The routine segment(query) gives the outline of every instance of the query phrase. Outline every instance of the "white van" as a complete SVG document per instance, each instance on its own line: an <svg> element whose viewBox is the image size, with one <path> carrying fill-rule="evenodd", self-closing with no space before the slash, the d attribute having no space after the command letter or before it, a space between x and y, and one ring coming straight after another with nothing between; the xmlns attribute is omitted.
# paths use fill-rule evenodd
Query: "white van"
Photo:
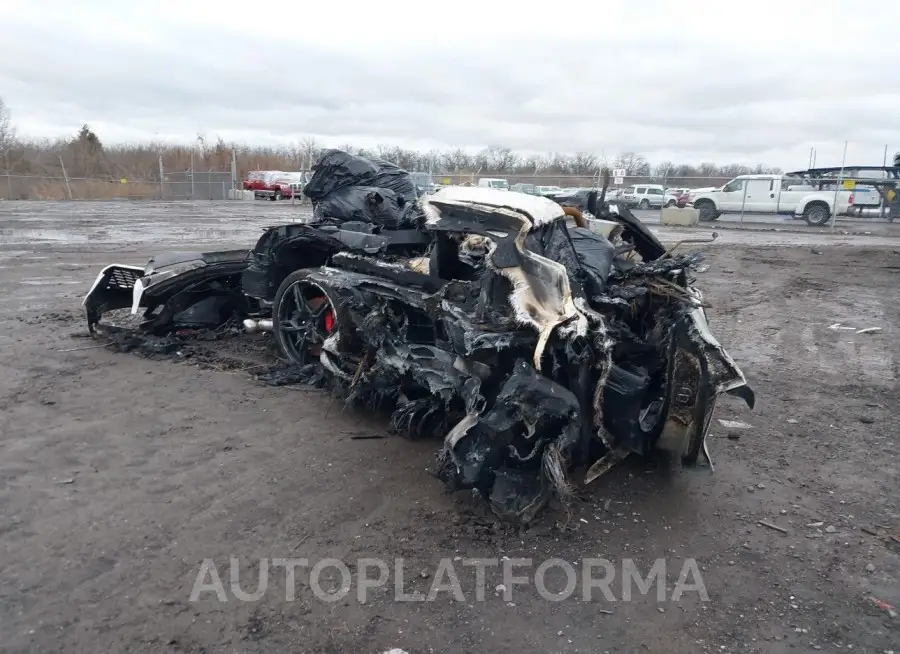
<svg viewBox="0 0 900 654"><path fill-rule="evenodd" d="M623 190L618 200L629 206L636 206L642 209L647 209L652 207L659 208L663 207L665 195L664 187L662 185L642 184L629 186Z"/></svg>
<svg viewBox="0 0 900 654"><path fill-rule="evenodd" d="M478 183L478 187L505 190L509 190L509 185L507 179L497 178L479 178Z"/></svg>

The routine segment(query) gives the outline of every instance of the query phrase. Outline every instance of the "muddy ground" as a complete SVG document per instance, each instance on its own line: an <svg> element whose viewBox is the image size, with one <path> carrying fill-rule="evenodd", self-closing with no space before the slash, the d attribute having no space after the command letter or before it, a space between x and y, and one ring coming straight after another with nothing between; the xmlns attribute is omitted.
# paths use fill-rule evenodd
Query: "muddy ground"
<svg viewBox="0 0 900 654"><path fill-rule="evenodd" d="M897 407L900 347L900 240L886 236L742 233L706 247L712 267L698 277L708 299L714 331L745 371L759 398L754 412L732 397L722 400L715 418L748 423L744 429L713 424L710 448L716 469L685 470L667 461L628 461L602 478L569 512L555 505L528 531L495 523L469 495L447 496L428 471L438 444L385 435L384 418L342 408L325 395L302 387L265 387L252 375L273 356L265 335L202 343L173 361L114 353L85 338L79 300L105 262L142 263L153 250L215 241L220 248L249 245L259 227L288 213L236 225L209 212L158 206L111 219L106 206L56 204L49 210L9 203L0 213L0 648L10 652L381 652L396 646L411 652L900 652L900 620L872 598L900 608L900 481ZM352 591L338 602L319 601L310 590L308 570L297 569L295 599L286 600L284 569L270 570L268 588L258 601L238 602L229 584L229 558L239 561L243 591L253 591L261 558L339 559L351 566ZM571 563L578 576L576 592L560 603L541 598L535 583L536 567L554 557ZM622 560L629 559L645 577L656 558L666 559L668 583L663 602L654 591L623 602ZM443 558L450 559L465 601L442 591L433 602L395 602L396 560L401 559L406 593L429 592ZM477 597L475 571L461 559L531 558L515 572L532 580L503 598L501 570L488 567L483 601ZM382 559L390 566L389 585L357 601L357 560L366 557ZM605 558L614 566L611 602L598 589L584 602L583 558ZM210 591L189 602L203 559L212 559L225 585L226 603ZM688 558L696 560L710 601L689 590L672 602L677 576ZM557 566L545 576L549 591L563 591L565 578ZM865 335L831 325L882 329ZM329 589L334 568L323 574L320 586Z"/></svg>

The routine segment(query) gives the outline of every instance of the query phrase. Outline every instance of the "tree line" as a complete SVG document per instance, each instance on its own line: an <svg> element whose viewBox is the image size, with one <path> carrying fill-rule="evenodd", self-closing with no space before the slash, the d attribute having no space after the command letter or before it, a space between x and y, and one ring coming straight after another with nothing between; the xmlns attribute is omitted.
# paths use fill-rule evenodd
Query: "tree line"
<svg viewBox="0 0 900 654"><path fill-rule="evenodd" d="M125 178L150 181L159 179L161 156L164 172L184 171L229 170L234 156L240 177L252 170L306 171L324 148L313 137L278 148L227 144L221 138L209 139L201 133L191 144L177 145L158 143L105 145L87 123L70 138L31 140L18 138L6 106L0 98L0 166L10 175L57 177L64 173L73 178ZM640 153L624 152L607 162L591 152L523 154L506 147L494 146L473 152L461 148L421 151L385 145L370 149L344 144L340 149L362 155L378 157L392 162L409 171L427 171L437 175L494 175L514 177L539 176L571 176L590 178L605 166L615 169L624 169L629 177L665 179L686 178L727 178L750 173L780 173L780 169L762 164L751 166L735 163L724 165L708 162L696 165L665 161L652 163Z"/></svg>

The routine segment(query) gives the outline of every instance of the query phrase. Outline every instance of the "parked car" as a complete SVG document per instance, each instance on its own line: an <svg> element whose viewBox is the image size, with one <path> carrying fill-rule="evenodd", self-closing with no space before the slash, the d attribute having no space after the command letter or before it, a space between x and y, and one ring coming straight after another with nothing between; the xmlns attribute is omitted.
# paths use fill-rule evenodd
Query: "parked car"
<svg viewBox="0 0 900 654"><path fill-rule="evenodd" d="M253 190L253 191L266 189L269 179L272 175L279 174L280 171L250 171L243 181L242 186L244 190Z"/></svg>
<svg viewBox="0 0 900 654"><path fill-rule="evenodd" d="M420 196L436 192L437 187L433 180L431 173L427 172L410 172L410 176L416 186L417 191Z"/></svg>
<svg viewBox="0 0 900 654"><path fill-rule="evenodd" d="M509 190L512 191L533 195L535 194L535 185L533 184L518 183L511 186Z"/></svg>
<svg viewBox="0 0 900 654"><path fill-rule="evenodd" d="M691 189L687 188L667 188L665 191L665 206L668 207L674 206L678 204L680 199L684 197L682 204L686 204L689 200Z"/></svg>
<svg viewBox="0 0 900 654"><path fill-rule="evenodd" d="M295 173L279 171L251 171L243 182L243 190L252 190L256 199L268 199L273 201L292 198L297 188L301 189L305 181L304 173Z"/></svg>
<svg viewBox="0 0 900 654"><path fill-rule="evenodd" d="M563 189L558 186L542 185L535 187L535 194L540 195L546 197L552 197L559 194L563 194Z"/></svg>
<svg viewBox="0 0 900 654"><path fill-rule="evenodd" d="M510 188L508 181L506 179L498 178L480 178L478 181L478 187L505 190L509 190Z"/></svg>
<svg viewBox="0 0 900 654"><path fill-rule="evenodd" d="M642 185L633 185L625 188L618 199L628 206L635 206L641 209L658 208L662 208L664 204L665 193L663 185L640 184Z"/></svg>
<svg viewBox="0 0 900 654"><path fill-rule="evenodd" d="M699 188L688 189L688 202L693 203L695 198L701 193L705 193L718 190L719 187L703 187Z"/></svg>
<svg viewBox="0 0 900 654"><path fill-rule="evenodd" d="M804 219L810 225L827 225L833 215L851 215L857 212L857 207L879 207L881 196L871 183L875 181L864 178L847 178L844 182L851 182L850 186L838 185L837 168L796 171L785 175L762 174L740 175L718 189L693 194L693 203L699 212L701 221L715 221L722 213L742 211L749 214L771 214L786 215ZM883 171L891 169L878 168Z"/></svg>

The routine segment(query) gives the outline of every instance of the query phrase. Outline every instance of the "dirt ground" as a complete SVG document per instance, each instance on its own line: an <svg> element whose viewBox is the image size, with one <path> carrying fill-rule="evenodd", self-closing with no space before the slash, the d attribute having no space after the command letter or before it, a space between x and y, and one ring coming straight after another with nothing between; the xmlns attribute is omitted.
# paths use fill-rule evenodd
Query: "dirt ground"
<svg viewBox="0 0 900 654"><path fill-rule="evenodd" d="M900 608L900 421L896 414L900 360L900 238L743 235L708 246L710 270L697 276L708 300L713 331L745 371L759 398L752 412L734 397L721 399L709 444L715 467L686 470L668 461L629 460L599 480L569 513L554 505L528 531L495 523L468 494L448 496L429 472L438 443L386 435L383 418L349 410L310 388L263 386L247 368L272 360L266 335L200 344L214 354L153 360L91 346L78 304L102 265L112 262L142 264L153 250L215 241L217 248L249 245L266 218L238 226L217 224L211 213L157 210L153 220L103 218L101 209L55 205L61 220L32 215L18 203L0 216L0 652L383 652L395 646L413 654L432 652L846 652L879 654L900 650L900 622L882 602ZM338 559L351 565L364 556L385 560L392 571L389 585L358 602L356 582L344 599L330 603L313 597L307 571L297 570L295 599L286 600L284 569L269 571L269 587L258 601L237 601L229 583L229 560L238 559L243 591L253 591L262 558ZM605 558L617 568L611 602L598 591L584 602L581 584L571 598L555 603L541 597L534 583L514 587L511 601L502 596L500 569L487 568L484 601L475 596L476 577L461 559L531 558L524 576L553 557L569 562L581 577L584 558ZM394 565L401 558L406 592L429 592L443 558L455 561L464 602L444 591L432 602L395 602ZM621 562L629 558L645 576L657 558L666 558L668 583L664 602L653 592L622 601ZM696 559L709 600L692 591L672 602L672 590L685 559ZM213 560L226 589L226 603L208 591L189 601L204 558ZM547 573L547 587L559 593L566 581L558 568ZM717 419L742 421L750 427L724 427ZM862 334L835 326L882 329Z"/></svg>

